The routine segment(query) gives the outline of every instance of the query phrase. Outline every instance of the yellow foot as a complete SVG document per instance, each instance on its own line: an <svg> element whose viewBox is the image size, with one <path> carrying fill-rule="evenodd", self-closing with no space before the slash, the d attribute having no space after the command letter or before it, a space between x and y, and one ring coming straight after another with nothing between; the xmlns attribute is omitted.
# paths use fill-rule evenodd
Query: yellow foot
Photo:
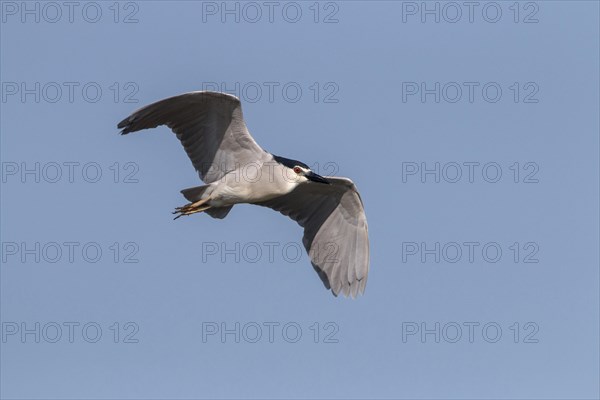
<svg viewBox="0 0 600 400"><path fill-rule="evenodd" d="M208 198L192 203L190 203L180 207L176 207L176 208L173 214L179 214L173 219L177 219L184 215L189 215L207 210L212 206L204 204L210 199Z"/></svg>

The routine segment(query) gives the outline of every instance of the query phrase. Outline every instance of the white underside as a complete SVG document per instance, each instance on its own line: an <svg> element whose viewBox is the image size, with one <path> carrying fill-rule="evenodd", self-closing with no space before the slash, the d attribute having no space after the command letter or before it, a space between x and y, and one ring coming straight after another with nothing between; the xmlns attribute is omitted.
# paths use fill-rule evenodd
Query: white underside
<svg viewBox="0 0 600 400"><path fill-rule="evenodd" d="M219 207L228 206L241 203L254 203L269 200L286 194L290 192L300 183L307 178L297 176L291 169L285 167L278 163L265 163L263 164L255 164L243 167L227 174L219 181L211 183L209 188L203 197L210 197L208 204L214 207Z"/></svg>

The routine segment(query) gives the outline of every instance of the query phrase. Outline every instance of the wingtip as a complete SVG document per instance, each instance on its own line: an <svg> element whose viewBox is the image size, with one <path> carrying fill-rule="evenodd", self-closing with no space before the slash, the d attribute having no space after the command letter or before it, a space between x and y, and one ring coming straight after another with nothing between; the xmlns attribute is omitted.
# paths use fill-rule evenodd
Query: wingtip
<svg viewBox="0 0 600 400"><path fill-rule="evenodd" d="M362 278L356 280L352 282L348 282L337 289L337 293L334 287L331 287L331 292L335 297L339 297L339 294L341 294L346 298L352 298L353 300L364 295L366 283L366 279Z"/></svg>
<svg viewBox="0 0 600 400"><path fill-rule="evenodd" d="M126 127L129 123L130 118L128 117L118 123L117 128L121 129Z"/></svg>
<svg viewBox="0 0 600 400"><path fill-rule="evenodd" d="M124 119L117 124L117 128L122 130L120 132L121 135L125 135L131 132L132 132L131 123L132 125L133 120L131 116L128 116L128 117Z"/></svg>
<svg viewBox="0 0 600 400"><path fill-rule="evenodd" d="M127 118L119 123L117 126L118 129L121 129L120 134L121 135L125 135L131 132L132 132L131 126L130 122L131 122L129 118Z"/></svg>

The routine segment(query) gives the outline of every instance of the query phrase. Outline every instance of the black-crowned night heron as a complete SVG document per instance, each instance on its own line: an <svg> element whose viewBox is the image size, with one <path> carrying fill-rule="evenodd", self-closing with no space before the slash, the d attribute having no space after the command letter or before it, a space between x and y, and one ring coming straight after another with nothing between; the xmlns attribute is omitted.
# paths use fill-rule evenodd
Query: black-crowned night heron
<svg viewBox="0 0 600 400"><path fill-rule="evenodd" d="M269 207L291 218L304 228L303 243L311 259L312 264L326 287L337 296L339 292L353 297L364 292L369 268L369 247L367 223L361 199L351 179L336 177L324 178L316 174L304 163L270 154L261 148L250 135L243 118L240 100L229 94L201 91L188 93L162 100L140 109L118 124L122 135L166 124L176 135L205 185L182 190L182 194L190 203L176 209L176 218L204 211L214 218L224 218L235 204L246 203Z"/></svg>

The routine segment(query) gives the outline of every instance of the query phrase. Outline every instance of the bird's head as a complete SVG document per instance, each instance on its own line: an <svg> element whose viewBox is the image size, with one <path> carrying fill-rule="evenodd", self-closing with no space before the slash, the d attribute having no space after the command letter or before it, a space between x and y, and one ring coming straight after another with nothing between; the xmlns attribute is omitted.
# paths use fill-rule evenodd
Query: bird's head
<svg viewBox="0 0 600 400"><path fill-rule="evenodd" d="M329 184L329 181L321 176L313 172L306 164L299 161L281 157L277 156L274 156L274 159L285 167L290 170L286 174L286 179L298 184L308 182L313 182L325 184Z"/></svg>

